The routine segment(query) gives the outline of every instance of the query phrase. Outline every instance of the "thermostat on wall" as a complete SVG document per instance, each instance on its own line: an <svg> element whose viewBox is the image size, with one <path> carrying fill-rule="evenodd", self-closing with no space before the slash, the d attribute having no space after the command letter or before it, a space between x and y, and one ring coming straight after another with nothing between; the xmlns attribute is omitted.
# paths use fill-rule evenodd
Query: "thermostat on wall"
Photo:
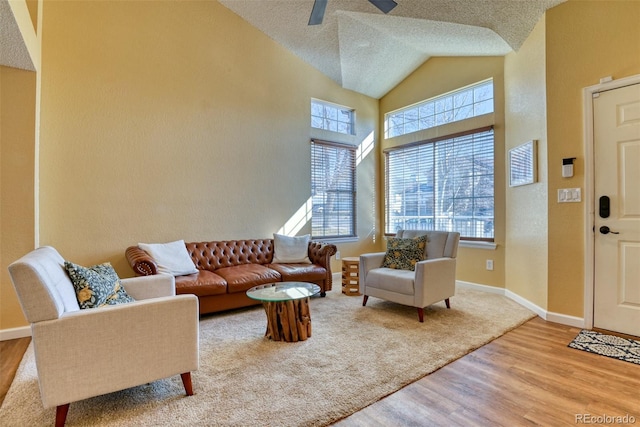
<svg viewBox="0 0 640 427"><path fill-rule="evenodd" d="M568 177L572 177L574 173L573 172L573 161L577 158L574 157L570 158L563 158L562 176L566 178Z"/></svg>

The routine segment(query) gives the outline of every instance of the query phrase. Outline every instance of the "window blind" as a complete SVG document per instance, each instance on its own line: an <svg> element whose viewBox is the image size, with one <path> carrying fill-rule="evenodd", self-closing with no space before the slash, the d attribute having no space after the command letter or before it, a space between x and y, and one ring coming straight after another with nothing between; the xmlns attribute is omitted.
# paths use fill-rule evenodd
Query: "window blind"
<svg viewBox="0 0 640 427"><path fill-rule="evenodd" d="M401 229L459 231L462 238L493 241L494 235L494 135L492 127L488 127L432 140L406 145L402 147L385 150L385 201L386 221L385 230L387 234L394 234Z"/></svg>
<svg viewBox="0 0 640 427"><path fill-rule="evenodd" d="M356 146L316 140L312 140L311 147L311 168L312 172L311 181L312 207L312 237L319 238L354 237L355 233L356 182L355 171L355 164Z"/></svg>

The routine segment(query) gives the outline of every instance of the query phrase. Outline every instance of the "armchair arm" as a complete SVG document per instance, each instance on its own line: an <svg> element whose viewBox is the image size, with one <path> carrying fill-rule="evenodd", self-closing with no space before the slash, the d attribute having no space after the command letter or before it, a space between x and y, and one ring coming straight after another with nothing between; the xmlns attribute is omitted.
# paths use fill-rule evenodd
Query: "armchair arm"
<svg viewBox="0 0 640 427"><path fill-rule="evenodd" d="M456 259L447 257L421 261L416 264L415 274L415 299L416 307L425 307L436 302L441 301L454 295L455 291Z"/></svg>
<svg viewBox="0 0 640 427"><path fill-rule="evenodd" d="M127 293L135 299L138 300L168 296L172 296L176 294L175 289L175 279L173 276L166 274L158 274L155 275L121 279L121 282Z"/></svg>
<svg viewBox="0 0 640 427"><path fill-rule="evenodd" d="M136 246L131 246L126 249L125 254L126 257L135 274L139 276L154 275L158 273L157 265L153 258L148 253Z"/></svg>
<svg viewBox="0 0 640 427"><path fill-rule="evenodd" d="M198 299L193 295L180 295L139 301L125 304L65 313L61 318L32 324L33 341L37 364L41 396L45 407L52 407L127 388L198 369L199 333Z"/></svg>
<svg viewBox="0 0 640 427"><path fill-rule="evenodd" d="M369 253L360 255L359 276L359 291L361 294L365 294L364 289L365 284L367 275L370 270L381 267L385 256L387 252L380 252L376 253Z"/></svg>

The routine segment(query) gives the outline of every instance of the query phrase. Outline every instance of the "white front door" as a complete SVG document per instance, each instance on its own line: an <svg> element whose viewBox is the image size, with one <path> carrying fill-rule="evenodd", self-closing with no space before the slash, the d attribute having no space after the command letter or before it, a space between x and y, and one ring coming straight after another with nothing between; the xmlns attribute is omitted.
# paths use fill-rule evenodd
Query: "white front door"
<svg viewBox="0 0 640 427"><path fill-rule="evenodd" d="M640 336L640 83L595 94L593 100L594 122L595 224L594 231L594 327Z"/></svg>

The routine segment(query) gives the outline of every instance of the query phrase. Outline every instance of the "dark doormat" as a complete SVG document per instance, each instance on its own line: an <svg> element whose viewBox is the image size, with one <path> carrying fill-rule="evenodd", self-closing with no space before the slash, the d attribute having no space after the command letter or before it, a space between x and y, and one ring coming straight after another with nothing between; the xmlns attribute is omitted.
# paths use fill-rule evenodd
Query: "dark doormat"
<svg viewBox="0 0 640 427"><path fill-rule="evenodd" d="M582 330L568 346L572 348L581 350L613 358L633 363L640 365L640 341L629 339L588 330Z"/></svg>

